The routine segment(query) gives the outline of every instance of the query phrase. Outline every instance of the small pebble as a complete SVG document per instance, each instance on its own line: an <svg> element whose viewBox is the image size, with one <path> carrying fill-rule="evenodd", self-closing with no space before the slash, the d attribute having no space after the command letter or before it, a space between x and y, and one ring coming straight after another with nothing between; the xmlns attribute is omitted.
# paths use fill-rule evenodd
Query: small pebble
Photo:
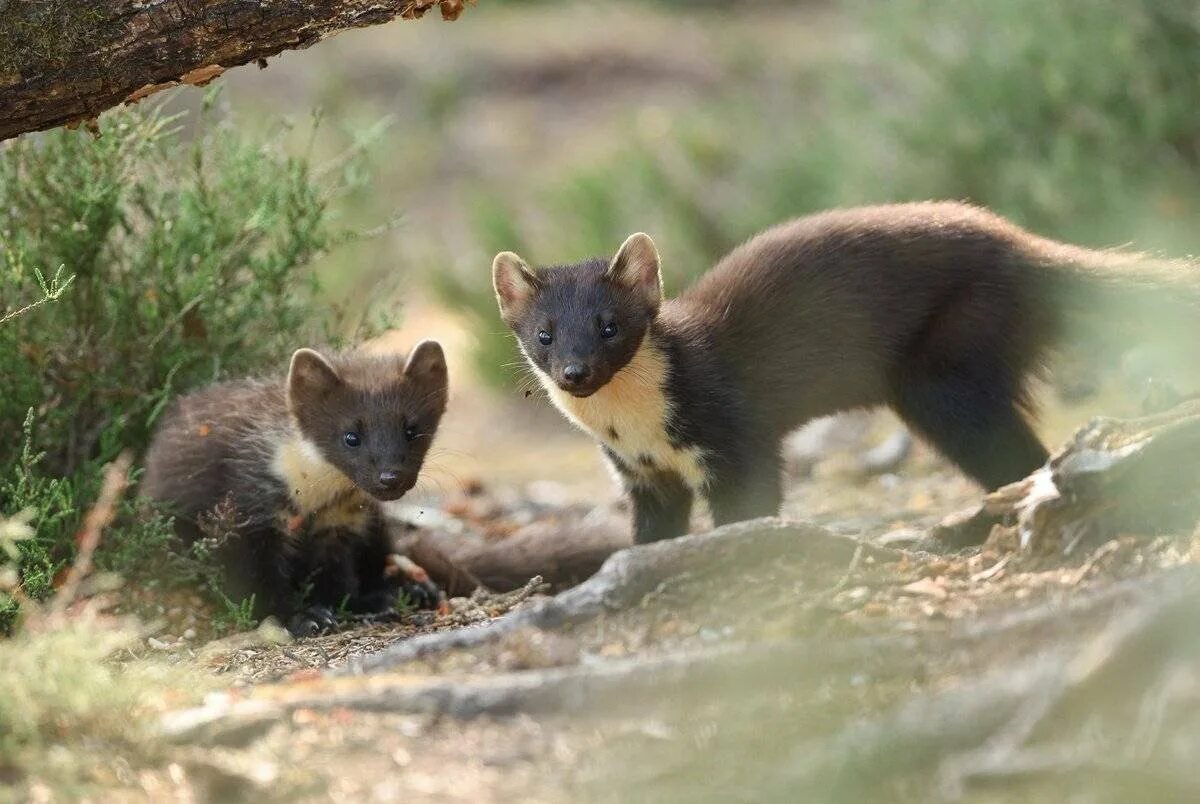
<svg viewBox="0 0 1200 804"><path fill-rule="evenodd" d="M182 635L183 640L193 640L197 637L197 633L196 629L192 628L187 628Z"/></svg>
<svg viewBox="0 0 1200 804"><path fill-rule="evenodd" d="M879 484L885 489L893 489L898 487L902 481L896 474L890 473L879 475L878 480Z"/></svg>
<svg viewBox="0 0 1200 804"><path fill-rule="evenodd" d="M166 642L150 636L147 640L149 646L156 650L169 650L171 646L170 644Z"/></svg>

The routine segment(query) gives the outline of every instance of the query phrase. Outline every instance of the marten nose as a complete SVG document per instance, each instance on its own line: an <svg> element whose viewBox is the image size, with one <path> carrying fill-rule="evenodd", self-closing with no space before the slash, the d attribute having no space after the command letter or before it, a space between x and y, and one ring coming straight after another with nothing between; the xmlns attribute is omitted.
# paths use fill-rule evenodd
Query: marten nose
<svg viewBox="0 0 1200 804"><path fill-rule="evenodd" d="M386 470L379 473L378 482L381 487L389 489L394 488L399 484L400 476L398 472L390 470Z"/></svg>
<svg viewBox="0 0 1200 804"><path fill-rule="evenodd" d="M563 377L566 382L572 384L578 384L584 382L590 376L590 369L586 366L581 364L573 363L567 365L563 370Z"/></svg>

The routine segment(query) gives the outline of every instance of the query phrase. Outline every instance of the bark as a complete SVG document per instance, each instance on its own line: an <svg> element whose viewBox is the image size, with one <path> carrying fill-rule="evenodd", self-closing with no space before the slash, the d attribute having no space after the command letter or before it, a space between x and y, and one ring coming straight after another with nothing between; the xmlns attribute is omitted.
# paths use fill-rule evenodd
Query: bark
<svg viewBox="0 0 1200 804"><path fill-rule="evenodd" d="M1043 468L1026 478L989 494L978 508L952 516L935 529L932 536L946 546L959 546L981 542L998 527L1013 530L1022 549L1069 553L1084 540L1101 540L1118 533L1151 533L1190 530L1200 518L1200 495L1196 491L1200 478L1200 400L1190 400L1160 414L1129 420L1098 418L1083 428Z"/></svg>
<svg viewBox="0 0 1200 804"><path fill-rule="evenodd" d="M306 48L337 31L387 22L397 17L416 18L437 6L445 19L456 19L467 0L141 0L0 0L0 140L61 125L89 124L99 113L123 103L133 103L158 91L181 84L203 85L233 67L253 62L265 68L266 59L288 49Z"/></svg>

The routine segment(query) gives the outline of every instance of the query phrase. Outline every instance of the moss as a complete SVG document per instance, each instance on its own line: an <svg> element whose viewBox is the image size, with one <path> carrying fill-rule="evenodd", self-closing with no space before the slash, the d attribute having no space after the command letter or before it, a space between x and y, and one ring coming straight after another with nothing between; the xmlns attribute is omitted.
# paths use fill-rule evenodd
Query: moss
<svg viewBox="0 0 1200 804"><path fill-rule="evenodd" d="M94 43L101 38L101 24L106 18L104 11L88 0L52 0L34 3L0 0L0 42L16 43L0 50L0 73L14 72L25 75L48 67L58 69L67 66L81 42Z"/></svg>

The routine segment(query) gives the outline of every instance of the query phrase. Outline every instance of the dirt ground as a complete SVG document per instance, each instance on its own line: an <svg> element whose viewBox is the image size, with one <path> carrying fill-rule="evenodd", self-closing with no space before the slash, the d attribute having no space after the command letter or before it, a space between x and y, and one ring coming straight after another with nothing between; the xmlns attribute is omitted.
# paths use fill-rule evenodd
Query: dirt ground
<svg viewBox="0 0 1200 804"><path fill-rule="evenodd" d="M518 613L532 611L549 600L536 584L519 591L453 600L449 614L421 612L284 645L247 636L198 648L181 641L165 649L213 676L223 688L199 712L217 723L178 729L172 762L138 771L132 788L151 800L332 800L336 801L793 800L863 800L883 796L919 801L946 791L893 768L892 779L868 794L828 782L828 768L807 777L788 777L795 752L836 745L864 719L892 717L925 700L930 711L1004 667L1034 672L1048 662L1062 663L1105 633L1127 596L1193 564L1196 546L1193 533L1127 534L1080 546L1070 556L1024 554L1001 532L980 549L930 551L929 529L948 514L979 501L980 492L919 443L896 470L863 476L855 456L896 429L894 419L880 414L849 445L790 475L784 517L805 523L779 537L718 540L697 559L626 598L612 597L588 614L471 641ZM621 504L598 469L581 462L592 450L585 440L535 411L511 417L487 439L467 429L468 415L448 431L450 445L489 444L490 458L466 452L444 480L401 512L434 527L482 538L505 539L514 520L533 521L556 509L554 522L624 522ZM523 485L497 479L521 477L525 458L514 446L531 437L568 446L543 455ZM459 647L400 657L393 652L452 631L467 638ZM1055 786L1031 787L1030 800L1050 799ZM971 791L970 800L1014 800L1002 789L997 799ZM546 467L546 455L566 455L561 466ZM1069 422L1071 411L1061 410L1049 418Z"/></svg>

